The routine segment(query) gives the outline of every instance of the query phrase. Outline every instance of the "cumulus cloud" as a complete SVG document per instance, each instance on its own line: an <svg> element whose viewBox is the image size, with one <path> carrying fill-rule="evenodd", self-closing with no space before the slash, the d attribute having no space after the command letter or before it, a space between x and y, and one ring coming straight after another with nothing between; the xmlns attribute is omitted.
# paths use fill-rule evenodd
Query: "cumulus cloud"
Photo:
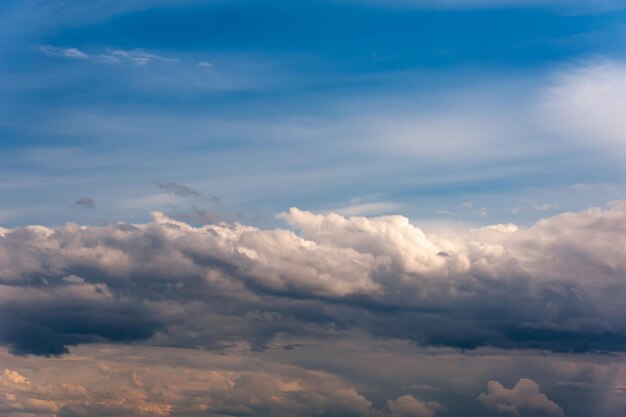
<svg viewBox="0 0 626 417"><path fill-rule="evenodd" d="M598 208L546 218L528 229L505 224L429 236L403 216L347 217L336 214L321 215L293 208L280 216L294 229L265 230L236 223L223 223L194 227L155 212L153 222L145 224L118 223L104 227L69 225L54 228L34 226L0 230L0 309L8 319L0 324L0 341L17 353L60 354L72 345L106 341L124 343L144 340L148 343L219 348L243 340L262 350L275 335L336 334L356 327L378 337L408 340L423 345L475 348L481 346L549 349L555 351L626 350L626 326L623 315L623 300L626 290L624 251L626 245L626 204L621 202L604 209Z"/></svg>
<svg viewBox="0 0 626 417"><path fill-rule="evenodd" d="M525 378L521 378L512 389L508 389L498 382L493 380L488 382L487 387L487 393L483 393L479 395L478 399L489 408L496 410L502 415L506 416L523 417L565 417L563 410L559 405L552 401L544 394L540 392L540 386L532 380Z"/></svg>

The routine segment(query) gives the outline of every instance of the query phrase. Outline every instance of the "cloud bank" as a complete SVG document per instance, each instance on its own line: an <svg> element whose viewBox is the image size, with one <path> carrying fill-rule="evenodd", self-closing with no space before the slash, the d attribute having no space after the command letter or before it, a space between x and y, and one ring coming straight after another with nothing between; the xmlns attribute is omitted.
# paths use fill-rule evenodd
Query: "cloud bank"
<svg viewBox="0 0 626 417"><path fill-rule="evenodd" d="M51 355L66 353L69 346L85 343L142 343L219 349L242 340L262 351L277 334L331 336L354 330L364 331L374 337L408 340L416 344L471 349L483 346L561 351L624 351L626 347L626 325L623 314L626 262L622 256L626 243L626 203L618 202L605 209L596 208L545 219L526 229L509 224L427 235L403 216L345 217L336 214L320 215L294 208L280 215L293 229L265 230L236 223L223 223L194 227L156 212L148 224L115 223L104 228L71 224L54 228L31 226L0 230L0 309L4 318L0 327L0 342L16 353Z"/></svg>

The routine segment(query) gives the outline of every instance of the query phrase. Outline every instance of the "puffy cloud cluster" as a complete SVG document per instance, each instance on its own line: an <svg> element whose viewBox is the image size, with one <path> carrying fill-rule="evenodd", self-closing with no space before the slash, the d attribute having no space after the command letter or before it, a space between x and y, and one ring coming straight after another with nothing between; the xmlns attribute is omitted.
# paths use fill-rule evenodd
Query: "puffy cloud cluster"
<svg viewBox="0 0 626 417"><path fill-rule="evenodd" d="M517 417L565 417L563 410L559 405L552 401L544 394L540 392L540 386L535 382L526 378L521 378L511 390L504 387L497 381L489 381L487 386L488 392L479 395L479 400L487 406L498 411L501 415L505 415Z"/></svg>
<svg viewBox="0 0 626 417"><path fill-rule="evenodd" d="M142 340L158 344L217 348L242 340L261 350L276 334L334 334L352 328L361 328L376 336L409 340L420 344L469 348L484 346L551 349L557 351L622 350L626 349L626 321L622 313L626 284L626 261L622 255L626 245L626 203L616 203L608 209L595 209L548 218L527 229L506 225L427 235L402 216L346 217L334 214L321 215L295 209L281 215L299 233L286 229L265 230L239 224L218 223L196 228L156 212L152 223L143 224L114 224L104 227L69 225L53 228L34 226L0 230L0 313L9 319L0 323L0 341L17 353L60 354L70 345L108 341L124 343Z"/></svg>

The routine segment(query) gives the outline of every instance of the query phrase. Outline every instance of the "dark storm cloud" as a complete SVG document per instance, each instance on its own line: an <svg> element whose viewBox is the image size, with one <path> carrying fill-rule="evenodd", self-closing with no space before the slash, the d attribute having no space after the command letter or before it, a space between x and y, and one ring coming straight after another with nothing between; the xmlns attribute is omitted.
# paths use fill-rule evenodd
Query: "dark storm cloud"
<svg viewBox="0 0 626 417"><path fill-rule="evenodd" d="M508 224L429 237L402 216L370 218L315 214L294 209L282 217L301 232L301 236L284 229L264 230L239 224L220 223L196 228L156 212L153 223L140 225L118 224L102 227L66 226L55 228L36 226L3 230L0 239L0 307L9 320L2 323L0 341L17 353L60 354L70 345L103 341L126 343L142 340L154 344L218 349L245 340L255 350L267 349L276 335L331 337L351 329L362 329L377 337L408 340L417 344L472 349L483 346L517 349L546 349L554 351L626 351L626 326L622 311L626 289L624 251L626 247L626 206L620 203L607 210L594 209L545 219L526 230Z"/></svg>
<svg viewBox="0 0 626 417"><path fill-rule="evenodd" d="M160 320L149 310L130 303L104 303L91 300L69 299L58 298L42 304L30 305L8 303L0 308L0 313L3 318L0 327L0 341L9 346L10 351L16 354L59 355L68 352L68 346L89 343L103 342L126 343L149 338L163 326Z"/></svg>

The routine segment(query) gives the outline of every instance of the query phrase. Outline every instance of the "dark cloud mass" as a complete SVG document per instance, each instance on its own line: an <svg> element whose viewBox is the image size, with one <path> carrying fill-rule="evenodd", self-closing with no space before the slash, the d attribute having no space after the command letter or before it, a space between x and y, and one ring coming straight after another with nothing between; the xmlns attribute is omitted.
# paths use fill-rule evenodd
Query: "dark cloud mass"
<svg viewBox="0 0 626 417"><path fill-rule="evenodd" d="M196 228L155 212L153 223L137 225L122 224L100 227L70 225L54 228L35 226L2 230L0 249L1 309L8 320L2 321L0 341L17 353L61 354L71 345L106 341L120 343L142 340L151 344L221 348L242 340L261 350L277 335L329 335L361 329L376 337L407 340L420 345L472 349L484 346L512 349L544 349L561 352L626 351L626 332L623 304L626 282L624 261L626 205L618 204L607 210L594 209L578 213L569 213L544 220L525 230L508 224L427 236L401 215L373 218L319 215L294 209L282 216L300 235L286 229L264 230L239 224L215 224Z"/></svg>

